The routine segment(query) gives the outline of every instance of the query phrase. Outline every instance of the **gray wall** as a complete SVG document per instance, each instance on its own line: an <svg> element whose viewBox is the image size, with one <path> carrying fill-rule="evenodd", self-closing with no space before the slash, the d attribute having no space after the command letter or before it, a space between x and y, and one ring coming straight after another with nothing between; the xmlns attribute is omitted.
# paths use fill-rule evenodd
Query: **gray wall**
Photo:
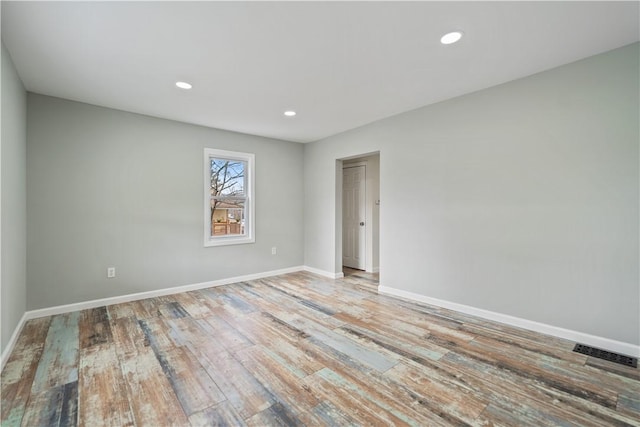
<svg viewBox="0 0 640 427"><path fill-rule="evenodd" d="M27 192L28 238L27 252L28 308L34 309L214 280L302 265L303 259L302 191L303 147L299 144L274 140L179 123L40 95L28 94ZM256 242L252 244L203 248L203 147L256 153ZM106 279L107 266L116 266L116 279ZM271 246L277 246L277 255L271 255Z"/></svg>
<svg viewBox="0 0 640 427"><path fill-rule="evenodd" d="M2 73L1 88L1 135L0 154L1 244L0 252L1 316L1 348L3 352L26 309L26 151L27 95L13 64L8 52L2 43L1 54L1 69Z"/></svg>
<svg viewBox="0 0 640 427"><path fill-rule="evenodd" d="M639 245L639 107L638 66L640 45L636 44L486 90L402 114L305 146L305 265L337 273L335 208L336 159L380 150L380 267L382 285L633 344L640 344Z"/></svg>

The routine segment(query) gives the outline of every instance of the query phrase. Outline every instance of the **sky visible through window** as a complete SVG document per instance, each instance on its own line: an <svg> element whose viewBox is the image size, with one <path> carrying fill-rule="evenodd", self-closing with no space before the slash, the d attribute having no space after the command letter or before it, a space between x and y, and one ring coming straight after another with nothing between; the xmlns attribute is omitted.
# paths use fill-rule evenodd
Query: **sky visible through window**
<svg viewBox="0 0 640 427"><path fill-rule="evenodd" d="M244 182L246 162L227 159L223 159L211 158L211 184L212 196L244 196Z"/></svg>

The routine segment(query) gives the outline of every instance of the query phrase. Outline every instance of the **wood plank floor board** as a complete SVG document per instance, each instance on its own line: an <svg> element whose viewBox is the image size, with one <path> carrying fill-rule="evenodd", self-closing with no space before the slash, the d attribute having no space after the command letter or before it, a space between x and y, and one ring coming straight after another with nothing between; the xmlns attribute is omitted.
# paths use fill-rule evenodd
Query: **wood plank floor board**
<svg viewBox="0 0 640 427"><path fill-rule="evenodd" d="M428 358L434 360L438 360L451 350L426 340L426 337L416 337L412 335L408 336L400 332L364 322L357 322L353 321L347 326L341 326L334 331L350 337L358 342L371 343L379 348L383 348L397 355L413 359L416 358ZM400 337L404 339L397 339Z"/></svg>
<svg viewBox="0 0 640 427"><path fill-rule="evenodd" d="M131 303L136 309L138 318L149 319L147 318L165 317L170 318L183 317L187 314L177 301L173 295L164 295L136 301Z"/></svg>
<svg viewBox="0 0 640 427"><path fill-rule="evenodd" d="M622 413L628 416L632 419L640 419L640 396L634 394L633 396L622 393L618 396L617 411Z"/></svg>
<svg viewBox="0 0 640 427"><path fill-rule="evenodd" d="M308 338L309 334L280 319L270 312L262 311L259 316L254 316L255 321L259 323L262 327L266 328L271 332L293 343L295 343L302 339Z"/></svg>
<svg viewBox="0 0 640 427"><path fill-rule="evenodd" d="M305 425L284 405L281 403L277 403L253 416L247 420L247 425L253 427L275 426L290 427L301 427Z"/></svg>
<svg viewBox="0 0 640 427"><path fill-rule="evenodd" d="M503 345L514 347L541 355L554 358L581 365L585 365L589 357L576 352L570 351L573 347L569 344L559 347L551 344L546 341L540 341L539 338L535 340L512 335L508 335L485 328L480 328L475 325L464 324L460 329L465 332L488 338Z"/></svg>
<svg viewBox="0 0 640 427"><path fill-rule="evenodd" d="M224 318L217 315L213 315L196 321L210 336L214 338L221 347L227 350L232 351L252 346L254 345L254 343L230 324Z"/></svg>
<svg viewBox="0 0 640 427"><path fill-rule="evenodd" d="M530 378L524 377L513 371L503 369L491 363L485 363L475 358L461 355L451 351L439 361L439 368L447 370L462 375L467 384L472 384L474 389L480 391L490 398L495 407L500 407L506 402L511 402L509 408L519 408L521 412L526 413L530 410L534 412L562 413L561 418L578 420L580 425L635 425L632 419L606 406L599 405L575 395ZM525 403L521 409L521 402Z"/></svg>
<svg viewBox="0 0 640 427"><path fill-rule="evenodd" d="M296 301L288 295L280 293L273 289L265 283L263 279L259 279L257 280L248 282L244 282L244 286L238 286L236 291L246 299L261 307L264 311L264 303L272 301L277 304L284 304L293 307Z"/></svg>
<svg viewBox="0 0 640 427"><path fill-rule="evenodd" d="M149 312L144 304L140 301L133 301L129 302L106 306L111 320L116 320L120 318L132 317L138 319L146 319L154 316L154 314Z"/></svg>
<svg viewBox="0 0 640 427"><path fill-rule="evenodd" d="M73 382L78 380L79 323L80 311L58 315L52 317L41 358L32 385L32 393L37 393Z"/></svg>
<svg viewBox="0 0 640 427"><path fill-rule="evenodd" d="M209 312L207 315L213 314L212 309L220 306L220 303L211 297L210 290L212 289L202 289L200 290L192 291L191 294L197 299L198 303L202 305L202 310L206 310Z"/></svg>
<svg viewBox="0 0 640 427"><path fill-rule="evenodd" d="M189 314L180 304L180 303L176 301L172 301L167 303L161 304L158 308L159 313L165 318L182 318L188 316Z"/></svg>
<svg viewBox="0 0 640 427"><path fill-rule="evenodd" d="M436 426L640 426L640 371L572 352L575 343L437 307L377 293L377 275L349 269L343 279L331 280L306 271L96 308L27 321L2 374L2 426L76 425L167 426L209 425L250 426L328 425L333 426L391 425Z"/></svg>
<svg viewBox="0 0 640 427"><path fill-rule="evenodd" d="M80 349L84 349L94 345L97 345L112 342L112 336L108 311L106 307L99 307L81 311L79 323Z"/></svg>
<svg viewBox="0 0 640 427"><path fill-rule="evenodd" d="M308 335L294 328L283 322L279 322L275 317L261 313L256 313L256 315L238 325L236 325L245 336L249 336L252 341L261 345L261 349L268 352L271 357L277 359L300 377L303 377L317 371L323 367L317 360L300 346L300 340L305 339ZM250 320L253 327L244 327ZM261 331L255 334L254 331Z"/></svg>
<svg viewBox="0 0 640 427"><path fill-rule="evenodd" d="M99 344L83 349L80 354L79 389L79 425L90 426L133 426L134 422L127 394L127 388L114 345L106 344Z"/></svg>
<svg viewBox="0 0 640 427"><path fill-rule="evenodd" d="M376 313L376 305L365 299L363 305L368 306L372 315L362 320L368 325L362 325L354 319L348 323L361 325L368 329L376 329L381 333L390 337L397 337L408 342L419 340L421 345L429 346L429 344L446 349L446 346L437 345L436 339L440 342L469 342L475 339L477 335L460 330L462 325L454 321L446 320L441 317L423 313L406 316L406 312L396 307L385 306ZM430 343L426 343L430 337L433 338Z"/></svg>
<svg viewBox="0 0 640 427"><path fill-rule="evenodd" d="M233 313L240 313L245 314L258 310L247 301L249 299L242 296L237 290L247 286L240 283L238 284L231 284L226 286L206 289L199 291L215 302L217 307L225 307Z"/></svg>
<svg viewBox="0 0 640 427"><path fill-rule="evenodd" d="M293 295L289 292L284 292L276 287L266 279L261 279L260 283L267 286L263 286L259 289L265 295L265 299L273 304L268 310L264 310L284 320L292 315L301 316L328 328L332 329L343 324L335 318L335 317L315 308L300 303L301 299Z"/></svg>
<svg viewBox="0 0 640 427"><path fill-rule="evenodd" d="M69 383L53 387L43 391L32 393L31 398L34 403L30 403L24 415L22 426L77 426L78 392L78 385L77 380Z"/></svg>
<svg viewBox="0 0 640 427"><path fill-rule="evenodd" d="M433 411L440 414L449 414L450 419L454 418L462 423L473 424L482 413L490 401L487 397L475 390L466 383L462 381L454 375L450 375L435 369L425 369L424 365L418 367L409 362L403 362L386 372L385 376L399 383L417 397L429 403Z"/></svg>
<svg viewBox="0 0 640 427"><path fill-rule="evenodd" d="M387 352L376 351L364 345L341 334L305 319L292 317L287 322L311 336L315 341L319 341L341 353L346 355L381 372L386 371L398 363L398 359L397 355Z"/></svg>
<svg viewBox="0 0 640 427"><path fill-rule="evenodd" d="M332 382L345 393L356 394L366 401L366 405L381 408L398 416L402 421L412 425L463 425L467 424L460 411L452 410L454 401L447 401L447 407L439 403L430 396L421 395L406 387L403 379L388 374L393 368L385 373L380 373L374 370L363 367L359 369L345 369L345 365L334 365L330 372L325 368L305 381L310 382L320 376ZM485 408L487 402L478 402L465 394L464 402L465 408L476 408L475 417ZM331 401L333 396L327 395L326 399ZM468 420L476 418L469 415ZM344 407L345 411L351 407Z"/></svg>
<svg viewBox="0 0 640 427"><path fill-rule="evenodd" d="M473 325L484 330L488 330L501 333L507 336L511 336L534 341L544 341L540 338L544 336L544 340L549 345L561 349L572 350L575 343L569 341L565 339L548 335L543 335L533 331L477 317L463 313L437 307L427 306L420 304L416 304L416 310L421 311L425 310L429 312L434 311L443 318L449 318L460 322L462 328L469 325ZM411 304L407 301L406 303L408 307Z"/></svg>
<svg viewBox="0 0 640 427"><path fill-rule="evenodd" d="M356 297L350 295L350 301L345 301L340 298L336 298L338 295L333 288L332 292L329 288L323 288L324 291L307 287L306 288L304 282L280 281L270 280L268 278L263 280L263 282L277 291L284 293L294 300L298 303L314 309L331 316L337 312L343 312L350 313L354 315L364 315L365 311L359 305L353 304L353 300L362 299L370 295L359 295ZM300 292L302 288L305 292Z"/></svg>
<svg viewBox="0 0 640 427"><path fill-rule="evenodd" d="M334 371L351 385L357 387L357 390L368 390L368 393L377 396L377 400L385 402L400 402L401 412L408 414L413 414L414 421L419 420L419 425L437 425L441 423L456 425L464 425L469 423L480 414L488 403L470 394L469 390L462 387L455 392L450 392L451 382L439 388L435 386L427 388L428 394L424 394L425 386L420 388L421 394L415 392L411 389L406 387L406 377L393 374L399 364L383 373L378 372L363 365L351 365L344 363L336 364L322 359L322 355L316 357L327 366L331 366ZM432 359L431 363L438 363ZM428 413L430 418L425 419ZM418 415L414 414L417 409Z"/></svg>
<svg viewBox="0 0 640 427"><path fill-rule="evenodd" d="M172 295L173 299L181 306L186 313L187 317L196 318L201 318L211 314L210 308L203 304L199 298L199 294L195 291L191 291Z"/></svg>
<svg viewBox="0 0 640 427"><path fill-rule="evenodd" d="M517 413L521 412L527 414L540 412L538 408L546 406L518 393L517 386L506 381L499 384L489 382L483 377L476 377L439 363L427 362L427 366L423 365L419 366L412 361L408 361L398 365L388 372L387 375L401 378L408 388L422 396L433 401L435 405L441 405L444 413L457 413L461 419L467 421L471 424L486 425L513 425L517 415L507 417L501 412L487 418L485 410L490 405L504 409L506 413ZM555 409L547 407L545 412L553 413ZM535 423L523 423L519 425L539 425ZM475 422L470 421L475 417Z"/></svg>
<svg viewBox="0 0 640 427"><path fill-rule="evenodd" d="M176 319L170 319L165 322L169 329L167 333L176 346L183 346L188 348L195 354L203 353L208 354L217 354L225 351L225 347L222 346L213 334L215 333L208 323L202 318L196 318L187 317ZM203 339L203 337L208 337L208 339Z"/></svg>
<svg viewBox="0 0 640 427"><path fill-rule="evenodd" d="M106 307L109 318L111 322L124 318L132 318L136 317L136 311L132 303L128 302L126 303L121 303L109 305Z"/></svg>
<svg viewBox="0 0 640 427"><path fill-rule="evenodd" d="M377 291L369 286L361 287L356 285L346 286L341 285L337 288L335 285L340 284L340 280L330 284L326 281L310 280L304 277L295 277L290 280L284 281L275 279L272 283L273 286L287 287L293 293L315 300L321 301L331 307L335 307L340 311L348 312L353 309L358 310L361 308L359 304L353 304L354 301L361 301L371 297L373 295L377 295ZM363 281L357 281L359 285ZM336 298L343 296L345 298Z"/></svg>
<svg viewBox="0 0 640 427"><path fill-rule="evenodd" d="M166 425L179 426L188 425L188 420L176 395L169 380L165 375L148 339L140 325L140 321L133 317L118 318L112 325L112 331L116 350L127 389L127 395L134 420L134 424L138 426L162 426Z"/></svg>
<svg viewBox="0 0 640 427"><path fill-rule="evenodd" d="M258 380L278 401L272 406L285 413L285 419L295 420L293 424L301 423L305 425L321 425L321 419L314 413L313 408L319 404L317 394L300 378L272 357L255 346L238 351L235 356L245 368L255 376Z"/></svg>
<svg viewBox="0 0 640 427"><path fill-rule="evenodd" d="M234 356L246 369L254 374L266 388L268 388L281 402L290 399L295 399L297 405L309 409L317 405L319 401L317 398L301 380L307 376L300 376L293 368L286 365L281 358L273 357L274 352L268 353L263 351L260 347L255 346L238 351Z"/></svg>
<svg viewBox="0 0 640 427"><path fill-rule="evenodd" d="M139 324L139 321L134 317L123 317L112 322L112 333L118 356L121 360L128 358L134 357L139 353L147 350L150 344Z"/></svg>
<svg viewBox="0 0 640 427"><path fill-rule="evenodd" d="M452 328L438 324L438 319L430 319L426 317L418 316L408 319L400 317L400 313L396 312L389 315L373 315L367 319L368 323L374 325L382 329L387 333L390 331L397 331L394 333L402 333L406 335L407 339L416 338L426 338L429 336L436 336L443 340L458 341L472 341L477 335L468 333L461 331L456 327Z"/></svg>
<svg viewBox="0 0 640 427"><path fill-rule="evenodd" d="M348 414L361 422L370 423L375 421L374 426L384 422L384 418L374 416L370 413L369 409L379 412L384 410L381 406L371 402L365 403L373 397L361 393L359 397L351 396L350 391L344 396L345 388L337 385L343 383L342 377L355 384L354 387L360 387L356 384L363 385L362 389L371 392L375 398L381 398L376 390L381 387L391 387L388 379L383 378L384 373L380 372L364 363L345 354L317 339L311 337L301 343L301 347L324 366L323 370L329 370L337 376L318 375L319 371L312 375L307 376L304 381L311 386L316 393L319 391L324 400L343 413ZM404 389L394 391L404 395L402 402L406 400L415 404L419 403ZM370 406L365 412L358 411L359 416L352 415L353 411L357 411L362 404ZM389 399L388 395L381 400ZM318 379L324 376L323 380Z"/></svg>
<svg viewBox="0 0 640 427"><path fill-rule="evenodd" d="M209 354L201 353L197 355L198 359L208 374L222 391L226 397L228 402L237 412L244 419L248 419L270 407L278 401L245 367L228 352L225 351L221 353Z"/></svg>
<svg viewBox="0 0 640 427"><path fill-rule="evenodd" d="M603 373L605 372L614 377L624 377L630 379L636 385L640 380L640 369L614 363L601 359L593 357L587 357L585 365L595 368L599 372Z"/></svg>
<svg viewBox="0 0 640 427"><path fill-rule="evenodd" d="M186 415L189 416L226 400L225 396L208 374L197 359L192 354L189 349L183 347L179 347L172 350L159 352L157 356L165 373L171 384L177 397L181 404Z"/></svg>
<svg viewBox="0 0 640 427"><path fill-rule="evenodd" d="M314 389L319 392L325 400L332 402L335 406L350 409L358 419L362 420L363 423L369 425L386 425L403 426L420 425L417 420L412 419L406 414L392 407L383 400L371 395L372 389L363 390L347 381L338 374L327 368L324 369L315 374L306 381L313 384Z"/></svg>
<svg viewBox="0 0 640 427"><path fill-rule="evenodd" d="M485 419L497 420L497 424L508 426L527 425L554 427L558 426L569 427L573 427L577 425L566 421L562 418L557 417L547 411L540 411L532 407L523 408L518 406L506 408L507 407L490 404L482 414ZM597 424L586 424L580 423L579 426L597 426Z"/></svg>
<svg viewBox="0 0 640 427"><path fill-rule="evenodd" d="M581 389L604 394L608 393L612 400L612 407L619 388L626 388L635 394L640 394L640 382L599 369L594 369L590 366L585 366L585 362L579 358L572 360L568 357L557 357L533 350L511 345L505 345L504 340L498 341L491 337L479 337L469 344L470 348L478 346L494 349L502 344L502 347L508 349L508 352L499 352L503 355L509 354L512 360L516 359L535 367L541 375L547 376L551 373L557 376L558 381L566 381L578 385ZM498 353L494 350L493 353Z"/></svg>
<svg viewBox="0 0 640 427"><path fill-rule="evenodd" d="M350 427L354 427L360 425L359 423L346 413L331 403L332 402L322 401L313 410L316 415L321 418L326 425Z"/></svg>
<svg viewBox="0 0 640 427"><path fill-rule="evenodd" d="M394 338L354 325L349 326L345 326L335 329L336 332L372 349L372 350L384 353L391 353L394 359L403 358L414 360L420 360L425 359L438 360L442 358L449 350L443 347L431 344L416 344L411 341L407 342L393 339Z"/></svg>
<svg viewBox="0 0 640 427"><path fill-rule="evenodd" d="M165 375L159 362L151 348L143 349L133 357L128 357L121 360L121 366L125 380L135 425L140 426L188 426L188 420L169 380Z"/></svg>
<svg viewBox="0 0 640 427"><path fill-rule="evenodd" d="M172 331L168 323L168 319L160 317L155 317L139 320L138 319L138 324L145 338L145 342L148 342L150 347L156 352L172 350L177 347L176 344L171 335Z"/></svg>
<svg viewBox="0 0 640 427"><path fill-rule="evenodd" d="M375 300L378 298L367 298L361 302L361 305L377 317L391 321L396 320L403 321L410 325L428 330L435 325L439 325L442 327L453 331L459 329L463 324L454 318L445 317L437 312L421 310L411 309L409 307L390 304L381 304Z"/></svg>
<svg viewBox="0 0 640 427"><path fill-rule="evenodd" d="M175 346L169 335L170 329L162 318L139 320L140 326L161 367L182 407L185 414L189 416L221 402L226 399L224 395L210 377L188 348L180 346ZM178 320L185 316L177 316Z"/></svg>
<svg viewBox="0 0 640 427"><path fill-rule="evenodd" d="M459 327L466 323L460 318L451 314L452 312L433 306L428 306L398 297L382 294L378 294L371 296L362 302L365 304L370 304L371 309L376 310L387 311L391 310L391 315L393 318L393 312L400 312L405 317L412 319L416 316L422 316L427 318L434 322L439 322L444 325L448 325L451 327Z"/></svg>
<svg viewBox="0 0 640 427"><path fill-rule="evenodd" d="M286 294L279 293L271 288L265 288L265 297L261 303L261 312L268 313L275 318L284 322L293 316L302 317L306 318L313 322L326 327L332 329L342 324L334 315L328 315L325 310L313 307L309 304L302 304L300 299L296 299Z"/></svg>
<svg viewBox="0 0 640 427"><path fill-rule="evenodd" d="M549 388L553 388L608 408L615 407L617 396L616 392L607 388L603 383L599 385L592 382L584 372L579 374L572 372L576 375L567 374L561 367L545 361L542 357L538 361L535 357L530 357L523 351L515 351L509 347L498 348L490 342L481 338L478 338L472 342L463 345L450 343L455 353L495 367L520 377L522 381L543 383Z"/></svg>
<svg viewBox="0 0 640 427"><path fill-rule="evenodd" d="M255 311L255 308L238 295L233 295L232 290L225 287L218 287L214 288L204 289L200 291L215 303L215 305L212 309L215 314L225 313L231 316L238 316Z"/></svg>
<svg viewBox="0 0 640 427"><path fill-rule="evenodd" d="M2 399L0 403L2 426L19 426L22 422L23 415L31 392L32 385L45 343L51 321L51 317L46 317L27 321L3 370L0 378Z"/></svg>
<svg viewBox="0 0 640 427"><path fill-rule="evenodd" d="M241 295L250 300L258 299L258 300L262 299L262 295L259 293L252 290L254 284L257 284L260 279L253 281L247 281L235 283L230 285L229 289Z"/></svg>
<svg viewBox="0 0 640 427"><path fill-rule="evenodd" d="M216 405L195 413L188 417L191 426L196 427L225 426L232 426L241 427L246 426L244 420L227 401L223 401Z"/></svg>
<svg viewBox="0 0 640 427"><path fill-rule="evenodd" d="M456 367L439 362L427 361L424 365L411 361L404 361L385 374L405 380L405 386L428 399L434 400L444 407L444 412L460 413L460 418L468 421L483 405L499 408L488 418L485 407L472 424L487 425L513 425L513 418L531 419L518 425L554 425L548 421L560 413L560 418L571 419L579 425L607 425L596 419L582 417L582 414L567 412L560 402L539 393L533 397L526 394L527 390L520 387L517 378L502 376L499 381L489 381L490 376L478 372L472 373L461 371ZM498 415L506 413L516 414L508 417ZM475 405L466 405L466 402L479 402Z"/></svg>
<svg viewBox="0 0 640 427"><path fill-rule="evenodd" d="M569 341L564 339L547 335L542 335L532 331L472 316L467 314L408 300L407 299L384 295L378 295L368 298L373 302L384 303L384 307L391 306L395 309L404 309L427 316L431 321L436 322L439 320L445 324L458 325L458 329L480 335L496 333L505 337L521 339L544 344L551 348L560 349L568 352L567 355L572 358L571 351L575 343ZM407 316L412 320L415 316ZM541 340L541 336L544 336L544 340Z"/></svg>
<svg viewBox="0 0 640 427"><path fill-rule="evenodd" d="M139 319L148 319L161 316L160 309L160 305L164 302L158 298L160 297L153 297L155 298L150 298L132 302L132 306L136 309L137 313L136 317Z"/></svg>

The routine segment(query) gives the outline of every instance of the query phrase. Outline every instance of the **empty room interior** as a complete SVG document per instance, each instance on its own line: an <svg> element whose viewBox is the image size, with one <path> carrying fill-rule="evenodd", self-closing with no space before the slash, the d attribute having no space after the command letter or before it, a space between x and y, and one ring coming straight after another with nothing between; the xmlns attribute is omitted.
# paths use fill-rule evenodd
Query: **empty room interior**
<svg viewBox="0 0 640 427"><path fill-rule="evenodd" d="M1 1L0 278L1 426L271 426L280 425L383 426L640 426L640 249L640 2L183 2Z"/></svg>

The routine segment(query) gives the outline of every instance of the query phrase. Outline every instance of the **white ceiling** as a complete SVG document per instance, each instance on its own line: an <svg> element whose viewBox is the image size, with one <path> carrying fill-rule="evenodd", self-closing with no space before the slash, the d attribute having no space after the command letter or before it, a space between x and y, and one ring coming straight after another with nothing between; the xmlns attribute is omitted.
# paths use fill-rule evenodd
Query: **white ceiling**
<svg viewBox="0 0 640 427"><path fill-rule="evenodd" d="M639 41L639 2L275 2L2 2L2 38L28 91L170 119L298 142L314 141L398 113L498 84ZM439 41L442 34L455 28L466 34L459 44L444 46ZM173 83L180 79L194 84L191 91L178 90ZM287 118L282 113L289 108L298 111L297 117Z"/></svg>

